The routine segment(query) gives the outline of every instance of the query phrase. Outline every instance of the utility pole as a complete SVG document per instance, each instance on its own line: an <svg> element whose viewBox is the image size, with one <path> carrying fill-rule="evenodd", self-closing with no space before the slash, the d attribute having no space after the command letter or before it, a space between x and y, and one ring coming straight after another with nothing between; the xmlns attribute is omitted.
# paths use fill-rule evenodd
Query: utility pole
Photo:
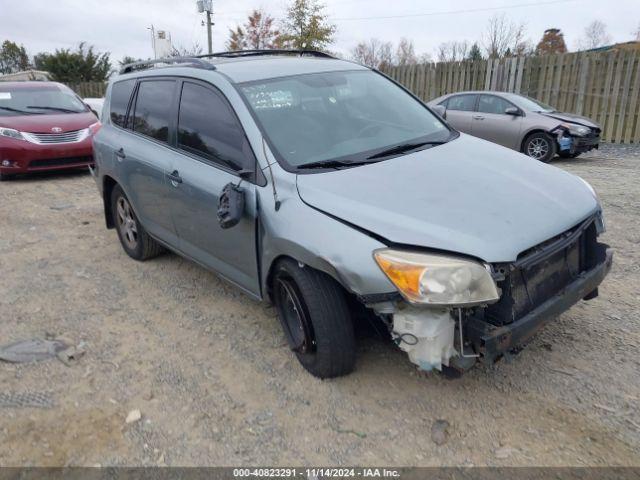
<svg viewBox="0 0 640 480"><path fill-rule="evenodd" d="M209 54L213 53L212 46L212 26L215 24L211 21L212 11L212 0L197 0L196 2L197 8L199 13L206 13L207 41L208 39L208 52Z"/></svg>

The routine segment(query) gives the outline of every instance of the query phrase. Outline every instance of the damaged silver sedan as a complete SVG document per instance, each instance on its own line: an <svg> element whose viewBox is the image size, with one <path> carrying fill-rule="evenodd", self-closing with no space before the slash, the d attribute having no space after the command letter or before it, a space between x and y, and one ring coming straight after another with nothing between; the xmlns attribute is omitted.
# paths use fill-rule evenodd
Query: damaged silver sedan
<svg viewBox="0 0 640 480"><path fill-rule="evenodd" d="M462 132L514 149L543 162L548 162L557 155L563 158L574 158L583 153L599 147L601 126L586 117L558 111L553 107L532 98L513 93L490 91L477 92L460 92L443 96L428 103L432 107L455 128Z"/></svg>
<svg viewBox="0 0 640 480"><path fill-rule="evenodd" d="M580 300L594 298L612 263L612 251L597 239L604 229L601 205L593 188L581 178L492 143L458 132L409 92L377 71L318 52L255 51L222 53L195 58L167 59L165 68L153 68L160 60L127 66L108 86L102 128L94 140L96 168L92 170L104 203L106 226L116 229L124 251L135 260L147 260L168 249L197 262L235 284L253 298L274 303L290 348L307 371L321 379L350 373L356 365L355 318L365 316L381 321L394 341L420 369L459 373L481 361L489 363L521 348L545 324Z"/></svg>

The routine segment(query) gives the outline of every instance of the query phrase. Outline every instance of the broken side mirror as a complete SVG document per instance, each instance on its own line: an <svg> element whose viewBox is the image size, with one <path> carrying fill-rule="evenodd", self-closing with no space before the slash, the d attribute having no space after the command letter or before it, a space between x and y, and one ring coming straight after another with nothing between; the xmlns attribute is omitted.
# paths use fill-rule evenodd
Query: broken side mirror
<svg viewBox="0 0 640 480"><path fill-rule="evenodd" d="M436 105L432 107L431 107L434 112L443 119L446 119L446 108L442 105Z"/></svg>
<svg viewBox="0 0 640 480"><path fill-rule="evenodd" d="M238 224L244 213L245 198L243 189L232 183L228 183L223 189L219 197L217 213L218 220L221 228L226 229L230 228Z"/></svg>

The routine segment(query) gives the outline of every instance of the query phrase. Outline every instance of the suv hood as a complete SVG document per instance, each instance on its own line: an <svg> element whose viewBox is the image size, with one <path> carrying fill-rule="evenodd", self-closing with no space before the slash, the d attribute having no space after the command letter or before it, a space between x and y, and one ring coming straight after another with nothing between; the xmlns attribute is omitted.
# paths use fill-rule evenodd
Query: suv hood
<svg viewBox="0 0 640 480"><path fill-rule="evenodd" d="M549 113L539 112L540 114L545 116L551 118L565 122L568 122L592 128L601 129L601 126L589 119L589 118L573 114L561 112L553 112Z"/></svg>
<svg viewBox="0 0 640 480"><path fill-rule="evenodd" d="M52 133L52 127L58 127L62 129L62 133L86 128L99 120L88 110L88 112L74 113L37 114L29 115L7 116L0 116L0 126L3 127L15 129L19 131L35 133Z"/></svg>
<svg viewBox="0 0 640 480"><path fill-rule="evenodd" d="M369 165L322 173L297 175L298 193L304 202L317 209L386 239L391 243L424 247L470 255L488 262L512 262L523 251L571 228L599 210L600 206L588 187L576 176L511 150L461 133L459 138L443 145Z"/></svg>

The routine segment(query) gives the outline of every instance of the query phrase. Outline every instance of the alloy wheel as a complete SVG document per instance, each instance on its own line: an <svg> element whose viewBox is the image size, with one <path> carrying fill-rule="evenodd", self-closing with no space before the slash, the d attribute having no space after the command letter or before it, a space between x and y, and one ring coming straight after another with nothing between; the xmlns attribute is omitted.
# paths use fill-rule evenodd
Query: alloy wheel
<svg viewBox="0 0 640 480"><path fill-rule="evenodd" d="M138 241L138 235L137 224L133 212L129 203L125 197L122 196L117 199L117 217L118 227L122 235L122 237L128 248L135 251Z"/></svg>
<svg viewBox="0 0 640 480"><path fill-rule="evenodd" d="M548 141L543 138L534 138L528 142L527 147L527 155L531 157L539 160L546 157L549 151L550 147Z"/></svg>

